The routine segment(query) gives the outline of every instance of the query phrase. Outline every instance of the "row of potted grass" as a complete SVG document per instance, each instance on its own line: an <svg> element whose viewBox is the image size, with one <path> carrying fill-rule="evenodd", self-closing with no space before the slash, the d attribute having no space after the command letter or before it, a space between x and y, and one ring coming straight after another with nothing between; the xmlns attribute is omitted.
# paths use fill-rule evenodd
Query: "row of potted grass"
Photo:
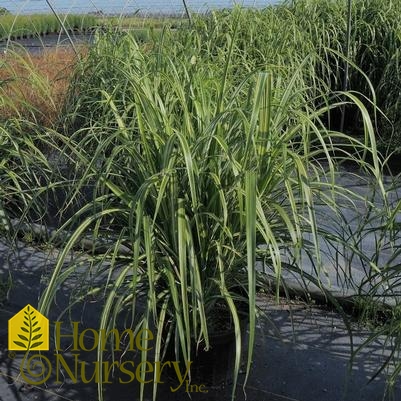
<svg viewBox="0 0 401 401"><path fill-rule="evenodd" d="M42 15L16 15L7 14L0 16L0 41L9 38L14 39L47 34L51 33L60 32L62 28L59 21L56 16L48 14ZM87 15L79 15L69 14L67 15L60 15L60 18L66 28L71 31L86 31L97 26L97 20L95 16Z"/></svg>

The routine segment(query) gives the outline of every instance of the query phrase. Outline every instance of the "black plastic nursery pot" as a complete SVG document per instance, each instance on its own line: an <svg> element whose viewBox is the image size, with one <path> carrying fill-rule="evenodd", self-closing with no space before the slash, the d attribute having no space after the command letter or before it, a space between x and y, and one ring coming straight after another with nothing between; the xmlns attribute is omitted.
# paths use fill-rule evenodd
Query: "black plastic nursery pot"
<svg viewBox="0 0 401 401"><path fill-rule="evenodd" d="M202 393L202 391L212 392L221 391L229 391L233 381L236 352L236 336L233 322L227 319L227 314L220 311L222 320L218 326L219 328L209 333L209 349L205 350L205 342L203 341L197 344L194 340L191 349L190 372L190 376L186 382L185 390L190 393ZM166 350L164 361L175 361L178 359L183 366L187 362L182 360L182 356L177 357L174 346L174 341L170 341ZM240 314L241 340L243 346L247 326L248 314L241 310ZM174 385L173 381L178 379L175 377L169 376L165 379L171 381L171 385Z"/></svg>

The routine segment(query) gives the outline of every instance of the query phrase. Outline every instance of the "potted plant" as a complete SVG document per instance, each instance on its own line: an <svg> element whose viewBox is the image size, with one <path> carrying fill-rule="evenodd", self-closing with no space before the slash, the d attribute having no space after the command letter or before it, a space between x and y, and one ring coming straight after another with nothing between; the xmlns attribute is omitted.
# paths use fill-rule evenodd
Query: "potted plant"
<svg viewBox="0 0 401 401"><path fill-rule="evenodd" d="M93 195L66 225L71 224L75 231L64 242L64 246L40 303L40 311L47 313L59 285L69 275L62 273L67 255L83 235L92 235L94 245L106 235L115 239L108 249L91 255L91 276L105 279L89 280L88 272L79 284L85 296L85 283L105 296L99 323L99 329L113 329L122 311L129 311L131 318L130 326L137 332L147 328L155 333L155 346L152 355L145 346L140 353L141 360L161 361L173 343L175 356L191 362L198 351L211 349L214 329L228 325L234 334L235 350L232 393L234 397L242 354L241 327L249 327L246 372L250 372L256 328L257 254L262 254L279 282L284 252L290 250L295 260L299 262L305 232L311 232L312 251L319 261L318 236L314 206L315 194L328 185L320 176L327 173L318 157L326 159L330 174L334 169L330 154L337 136L349 141L350 146L360 146L353 139L327 130L321 120L331 107L329 95L310 93L305 64L309 59L294 64L288 77L275 80L270 72L255 70L240 79L237 74L246 59L236 46L236 37L242 13L239 9L222 21L232 17L233 31L229 41L216 27L211 37L202 22L191 31L165 33L153 46L140 47L130 35L120 34L118 43L110 36L99 37L72 93L81 100L73 104L69 123L73 130L65 143L70 159L76 161L77 182L68 203L84 188L93 187ZM336 207L332 197L328 196L322 198L329 207ZM330 180L332 196L342 191ZM131 250L128 255L120 253L121 245ZM157 376L154 372L154 393L156 398ZM98 360L103 361L103 352L98 351ZM141 399L146 384L141 383Z"/></svg>

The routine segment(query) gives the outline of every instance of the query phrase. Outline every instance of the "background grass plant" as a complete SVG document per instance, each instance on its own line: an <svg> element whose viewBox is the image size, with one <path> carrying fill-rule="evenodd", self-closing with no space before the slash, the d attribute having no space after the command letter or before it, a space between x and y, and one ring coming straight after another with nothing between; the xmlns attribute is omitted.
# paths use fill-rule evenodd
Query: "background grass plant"
<svg viewBox="0 0 401 401"><path fill-rule="evenodd" d="M401 12L400 3L396 1L385 2L378 0L354 0L351 4L351 33L349 55L349 59L357 68L351 68L349 72L349 89L357 91L372 99L371 84L375 91L375 105L383 111L385 115L377 114L377 120L378 128L377 133L379 146L384 153L399 152L399 86L399 75L400 23L398 16ZM322 56L326 53L326 49L332 49L342 54L346 54L347 17L346 2L320 1L301 0L294 3L288 9L294 17L298 26L315 45L319 49ZM343 85L343 72L346 62L328 53L327 58L328 73L332 76L329 82L332 89L341 89ZM358 134L361 123L356 109L347 107L346 129L349 134ZM373 117L375 109L365 103ZM368 76L369 81L362 78L361 71ZM334 127L336 127L338 116L334 115Z"/></svg>
<svg viewBox="0 0 401 401"><path fill-rule="evenodd" d="M10 50L4 55L0 56L0 120L4 121L15 117L38 123L40 125L50 127L57 123L60 112L63 107L69 84L77 59L76 55L68 48L56 48L56 49L44 51L38 54L32 54L22 49ZM81 46L80 53L82 57L85 53L85 48Z"/></svg>

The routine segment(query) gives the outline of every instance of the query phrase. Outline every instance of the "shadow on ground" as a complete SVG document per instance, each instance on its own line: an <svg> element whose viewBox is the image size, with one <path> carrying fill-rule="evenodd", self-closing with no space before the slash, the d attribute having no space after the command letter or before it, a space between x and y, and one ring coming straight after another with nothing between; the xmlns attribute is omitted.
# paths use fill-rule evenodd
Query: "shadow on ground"
<svg viewBox="0 0 401 401"><path fill-rule="evenodd" d="M383 399L386 383L385 376L380 375L368 385L370 379L390 352L389 345L379 340L363 350L350 367L351 339L341 318L337 313L320 308L286 302L278 305L266 297L259 297L259 305L269 318L260 320L251 373L246 392L248 401L378 401ZM8 303L0 309L0 401L54 401L58 400L97 401L97 385L91 377L95 370L96 352L74 352L70 339L66 337L62 347L63 362L59 359L57 368L57 357L52 350L43 354L50 362L52 373L44 385L28 385L21 375L22 354L7 351L7 320L29 303L36 307L42 288L47 284L46 277L54 265L55 255L50 255L48 251L39 251L21 244L11 252L6 244L0 242L0 273L12 272L13 284ZM137 380L133 379L132 374L139 362L137 353L128 354L116 353L113 361L111 354L105 354L104 361L115 367L115 376L110 369L110 383L104 386L105 401L125 401L138 400L140 387ZM174 393L169 386L177 387L179 382L172 380L171 372L160 380L166 382L158 387L158 399L163 401L178 400L224 401L229 399L230 385L199 386L204 383L192 381L191 399L185 391L186 383ZM96 327L100 304L94 300L78 306L73 310L73 320L80 322L80 330ZM57 293L57 301L48 317L53 322L65 308L76 284L70 281ZM370 334L366 330L354 327L352 340L355 348ZM401 400L401 387L396 385L392 398L388 394L385 399ZM151 400L152 382L145 389L145 400ZM240 384L237 389L237 400L246 400ZM219 351L222 359L228 358L228 351L223 346ZM125 366L131 373L121 370L121 364L128 362ZM241 384L245 379L243 371L239 379ZM80 370L85 369L85 379ZM38 364L33 372L38 373ZM79 374L74 373L77 365Z"/></svg>

